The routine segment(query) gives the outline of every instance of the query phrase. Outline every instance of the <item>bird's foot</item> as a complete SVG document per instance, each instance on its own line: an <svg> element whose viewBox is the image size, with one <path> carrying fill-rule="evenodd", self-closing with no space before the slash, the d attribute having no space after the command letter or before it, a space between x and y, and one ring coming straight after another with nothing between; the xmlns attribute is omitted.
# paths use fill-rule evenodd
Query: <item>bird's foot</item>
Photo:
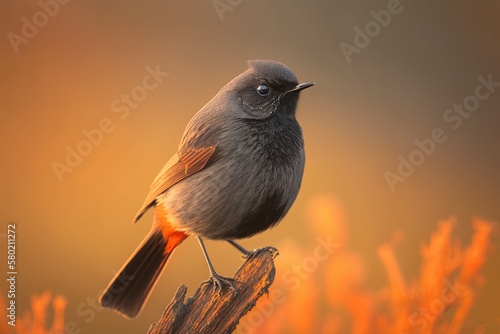
<svg viewBox="0 0 500 334"><path fill-rule="evenodd" d="M235 292L236 290L236 286L239 282L231 278L224 277L219 275L215 273L212 273L209 279L203 282L202 284L208 284L213 285L214 291L216 291L219 295L224 289L228 288L232 291Z"/></svg>
<svg viewBox="0 0 500 334"><path fill-rule="evenodd" d="M247 259L252 257L260 253L265 252L270 252L273 258L275 258L278 254L279 256L279 252L277 248L271 246L267 246L267 247L258 248L248 252L247 254L243 255L243 258Z"/></svg>
<svg viewBox="0 0 500 334"><path fill-rule="evenodd" d="M242 258L248 259L252 257L257 254L262 253L260 252L266 251L270 252L274 258L279 254L277 249L273 247L265 247L252 250L254 251L249 251L245 248L233 240L227 240L227 242L234 246L236 248L243 254Z"/></svg>

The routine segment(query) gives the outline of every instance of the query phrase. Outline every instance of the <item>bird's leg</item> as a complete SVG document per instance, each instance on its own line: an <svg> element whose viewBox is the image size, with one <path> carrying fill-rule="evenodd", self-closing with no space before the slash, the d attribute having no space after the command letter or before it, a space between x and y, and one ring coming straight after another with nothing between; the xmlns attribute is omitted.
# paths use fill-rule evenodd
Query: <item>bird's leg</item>
<svg viewBox="0 0 500 334"><path fill-rule="evenodd" d="M233 240L227 240L227 242L234 246L237 249L242 253L243 253L243 258L247 258L251 256L253 254L255 254L261 251L268 251L272 253L274 258L278 252L277 248L271 247L267 247L256 249L252 251L249 251L239 244L237 243Z"/></svg>
<svg viewBox="0 0 500 334"><path fill-rule="evenodd" d="M237 249L242 253L243 253L243 257L246 258L252 253L239 244L232 240L227 240L227 242L234 246Z"/></svg>
<svg viewBox="0 0 500 334"><path fill-rule="evenodd" d="M221 276L217 274L213 266L209 257L202 238L198 236L197 238L204 254L207 263L209 268L210 274L210 278L202 283L214 283L214 290L223 290L224 286L228 286L231 290L235 291L234 284L238 282L233 279Z"/></svg>

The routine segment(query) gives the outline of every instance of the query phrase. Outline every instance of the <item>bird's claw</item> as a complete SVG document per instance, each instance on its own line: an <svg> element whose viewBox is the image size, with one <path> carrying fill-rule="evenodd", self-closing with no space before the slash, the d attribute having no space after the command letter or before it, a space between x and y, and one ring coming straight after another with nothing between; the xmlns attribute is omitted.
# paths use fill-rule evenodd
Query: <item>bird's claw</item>
<svg viewBox="0 0 500 334"><path fill-rule="evenodd" d="M265 251L270 252L273 258L275 258L278 254L279 256L279 252L277 248L270 246L266 246L268 247L264 247L256 249L247 253L248 254L243 255L243 258L247 259L260 253Z"/></svg>
<svg viewBox="0 0 500 334"><path fill-rule="evenodd" d="M210 278L202 283L203 284L208 284L213 285L214 291L216 291L219 295L227 286L232 292L236 291L236 290L235 286L239 283L237 281L231 278L220 276L216 274L211 274Z"/></svg>

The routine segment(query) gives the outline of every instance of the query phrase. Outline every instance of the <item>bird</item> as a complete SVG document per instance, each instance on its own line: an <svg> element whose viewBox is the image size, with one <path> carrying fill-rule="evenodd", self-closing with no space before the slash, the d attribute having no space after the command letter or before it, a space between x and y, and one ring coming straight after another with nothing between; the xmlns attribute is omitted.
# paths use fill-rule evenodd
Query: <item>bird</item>
<svg viewBox="0 0 500 334"><path fill-rule="evenodd" d="M176 248L190 235L197 238L207 262L210 275L208 283L213 283L215 288L233 287L233 281L217 274L210 260L203 239L227 241L245 255L252 253L234 241L253 236L274 226L283 219L296 199L302 182L305 163L304 141L301 128L296 118L296 111L300 92L316 84L312 82L299 83L293 72L283 63L273 60L248 60L247 69L228 83L203 107L190 120L184 132L177 151L165 165L153 181L143 204L134 219L134 224L150 209L154 209L154 217L151 231L111 281L98 300L103 307L112 309L127 318L135 318L141 311L164 270L168 260Z"/></svg>

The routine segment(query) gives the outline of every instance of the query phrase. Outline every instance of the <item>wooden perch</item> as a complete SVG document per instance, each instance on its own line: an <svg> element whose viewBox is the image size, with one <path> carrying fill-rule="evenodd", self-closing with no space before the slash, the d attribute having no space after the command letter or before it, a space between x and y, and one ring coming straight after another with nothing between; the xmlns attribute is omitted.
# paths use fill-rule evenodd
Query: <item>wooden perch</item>
<svg viewBox="0 0 500 334"><path fill-rule="evenodd" d="M182 284L178 289L175 296L165 310L157 324L152 324L147 334L210 333L230 333L234 331L240 319L255 306L256 302L264 293L268 293L268 289L274 281L275 269L273 260L277 252L274 248L262 248L253 252L235 274L234 278L237 282L234 291L227 287L219 291L215 290L213 284L202 284L193 296L184 303L187 287Z"/></svg>

